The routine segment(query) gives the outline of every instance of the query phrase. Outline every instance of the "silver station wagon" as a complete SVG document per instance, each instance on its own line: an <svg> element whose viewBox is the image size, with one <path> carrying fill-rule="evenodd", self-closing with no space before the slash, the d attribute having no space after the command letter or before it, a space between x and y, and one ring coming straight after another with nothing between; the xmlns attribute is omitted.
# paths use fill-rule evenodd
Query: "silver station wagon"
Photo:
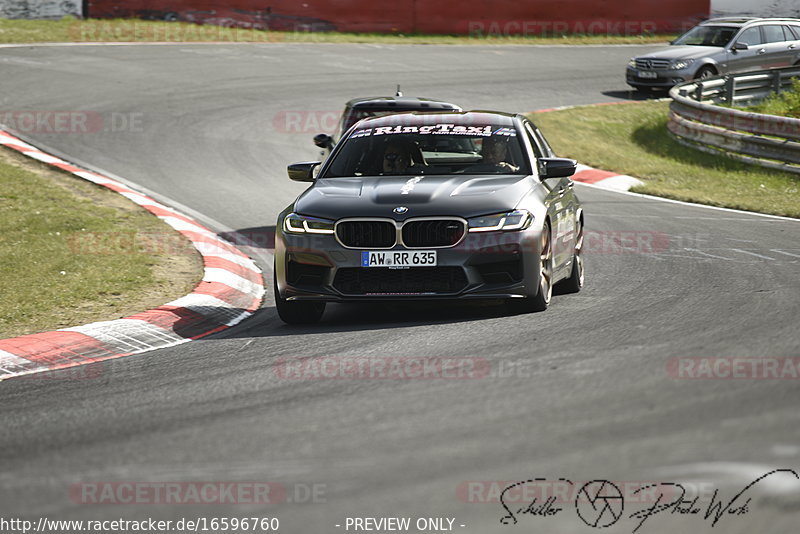
<svg viewBox="0 0 800 534"><path fill-rule="evenodd" d="M691 80L726 74L792 66L800 63L800 19L776 18L715 18L707 21L695 27L674 41L668 47L644 56L631 58L626 70L626 82L637 90L661 89L666 91L676 84Z"/></svg>

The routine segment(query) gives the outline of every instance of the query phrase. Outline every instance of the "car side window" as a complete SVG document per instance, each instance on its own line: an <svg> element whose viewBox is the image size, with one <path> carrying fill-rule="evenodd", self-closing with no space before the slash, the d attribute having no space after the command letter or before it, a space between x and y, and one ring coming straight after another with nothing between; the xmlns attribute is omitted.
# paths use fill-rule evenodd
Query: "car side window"
<svg viewBox="0 0 800 534"><path fill-rule="evenodd" d="M776 25L766 25L762 27L764 36L764 42L767 43L783 42L785 39L783 30L782 26Z"/></svg>
<svg viewBox="0 0 800 534"><path fill-rule="evenodd" d="M786 35L786 39L791 41L792 40L800 40L800 28L793 26L784 26L784 31Z"/></svg>
<svg viewBox="0 0 800 534"><path fill-rule="evenodd" d="M525 126L526 133L533 149L536 158L540 158L545 157L544 151L535 135L532 130L530 124L526 123Z"/></svg>
<svg viewBox="0 0 800 534"><path fill-rule="evenodd" d="M747 29L742 32L737 39L736 42L741 43L745 43L750 46L762 44L763 43L760 28L756 26Z"/></svg>

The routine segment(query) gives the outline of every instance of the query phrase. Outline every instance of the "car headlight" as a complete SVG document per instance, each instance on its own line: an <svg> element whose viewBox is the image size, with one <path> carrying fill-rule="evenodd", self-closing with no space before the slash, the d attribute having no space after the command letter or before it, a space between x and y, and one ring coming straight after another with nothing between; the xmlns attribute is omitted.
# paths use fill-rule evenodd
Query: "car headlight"
<svg viewBox="0 0 800 534"><path fill-rule="evenodd" d="M636 58L631 58L628 63L628 67L635 68L636 66Z"/></svg>
<svg viewBox="0 0 800 534"><path fill-rule="evenodd" d="M669 70L679 70L684 69L691 65L694 61L694 59L679 59L677 60L673 60L670 64Z"/></svg>
<svg viewBox="0 0 800 534"><path fill-rule="evenodd" d="M285 217L283 226L285 231L289 233L298 234L308 233L311 234L334 234L334 221L312 217L304 216L293 213L291 213Z"/></svg>
<svg viewBox="0 0 800 534"><path fill-rule="evenodd" d="M469 228L469 232L509 231L514 230L523 230L529 227L533 217L531 213L526 210L516 210L509 212L496 214L472 218L468 219Z"/></svg>

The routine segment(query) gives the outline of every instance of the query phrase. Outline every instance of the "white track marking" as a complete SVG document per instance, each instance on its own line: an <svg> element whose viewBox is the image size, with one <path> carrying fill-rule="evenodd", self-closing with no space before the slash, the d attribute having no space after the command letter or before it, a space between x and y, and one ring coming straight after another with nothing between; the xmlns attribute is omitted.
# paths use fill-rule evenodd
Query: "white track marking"
<svg viewBox="0 0 800 534"><path fill-rule="evenodd" d="M45 163L52 164L58 163L61 164L65 164L66 162L57 157L51 156L42 152L38 151L26 151L22 153L25 154L24 155Z"/></svg>
<svg viewBox="0 0 800 534"><path fill-rule="evenodd" d="M247 294L259 297L263 295L264 291L263 287L226 270L217 268L212 268L206 267L203 282L219 282Z"/></svg>
<svg viewBox="0 0 800 534"><path fill-rule="evenodd" d="M199 294L190 294L163 305L192 309L193 308L209 308L213 307L224 308L233 308L235 307L231 304L209 295Z"/></svg>
<svg viewBox="0 0 800 534"><path fill-rule="evenodd" d="M172 346L190 341L190 339L182 337L171 331L142 320L132 319L118 319L118 320L98 322L76 327L67 328L61 330L81 333L98 340L113 348L120 353L133 353L151 350L156 347L160 348Z"/></svg>
<svg viewBox="0 0 800 534"><path fill-rule="evenodd" d="M800 255L791 253L781 250L775 249L771 249L772 252L774 252L792 257L799 258L800 258Z"/></svg>
<svg viewBox="0 0 800 534"><path fill-rule="evenodd" d="M180 231L189 231L199 233L209 237L218 238L217 234L212 232L207 229L195 224L190 223L182 219L175 217L163 216L159 218L174 229Z"/></svg>
<svg viewBox="0 0 800 534"><path fill-rule="evenodd" d="M707 253L703 251L696 249L689 248L685 248L684 250L693 252L712 258L728 261L740 263L751 263L749 262L745 262L726 257L716 255Z"/></svg>
<svg viewBox="0 0 800 534"><path fill-rule="evenodd" d="M2 350L0 350L0 378L3 374L16 375L25 372L27 373L47 370L47 366L17 356Z"/></svg>
<svg viewBox="0 0 800 534"><path fill-rule="evenodd" d="M746 254L765 259L772 261L776 261L775 260L774 258L755 253L740 249L734 248L732 248L728 250L730 250Z"/></svg>
<svg viewBox="0 0 800 534"><path fill-rule="evenodd" d="M635 193L627 191L610 190L590 184L579 182L574 182L580 186L593 188L625 195L632 196L644 199L675 204L704 209L747 215L752 217L788 221L800 223L800 219L761 213L707 205L688 202L665 198L639 193ZM746 220L751 221L752 219L749 218L745 219L731 219L734 220ZM724 220L719 218L713 218L713 220ZM693 218L691 217L675 217L678 218Z"/></svg>
<svg viewBox="0 0 800 534"><path fill-rule="evenodd" d="M100 185L112 184L116 182L103 177L95 173L89 172L79 171L81 172L75 172L74 174L84 179Z"/></svg>

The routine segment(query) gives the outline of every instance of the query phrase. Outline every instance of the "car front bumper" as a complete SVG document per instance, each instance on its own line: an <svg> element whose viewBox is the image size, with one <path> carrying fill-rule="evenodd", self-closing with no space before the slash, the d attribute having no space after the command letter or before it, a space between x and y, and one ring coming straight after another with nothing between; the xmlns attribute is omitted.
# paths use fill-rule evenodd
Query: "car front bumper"
<svg viewBox="0 0 800 534"><path fill-rule="evenodd" d="M467 233L462 242L453 247L430 249L437 250L437 266L399 268L361 267L362 252L372 249L353 249L342 246L333 235L290 234L280 230L276 233L275 250L275 271L276 283L282 297L288 300L351 301L437 299L495 299L535 296L538 290L541 229L533 227L523 231ZM395 246L391 251L406 251L402 246Z"/></svg>
<svg viewBox="0 0 800 534"><path fill-rule="evenodd" d="M643 70L630 67L626 67L626 82L631 86L638 88L670 89L675 85L692 79L692 74L689 69L675 70ZM655 78L641 76L642 72L655 73Z"/></svg>

